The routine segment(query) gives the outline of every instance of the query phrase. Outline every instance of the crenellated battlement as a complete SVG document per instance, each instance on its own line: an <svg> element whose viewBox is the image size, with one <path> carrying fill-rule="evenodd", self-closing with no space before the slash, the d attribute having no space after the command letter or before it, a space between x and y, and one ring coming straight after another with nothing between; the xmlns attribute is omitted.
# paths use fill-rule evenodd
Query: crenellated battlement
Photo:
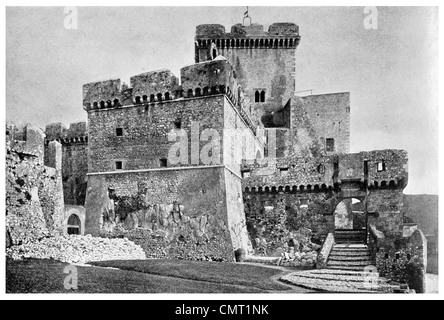
<svg viewBox="0 0 444 320"><path fill-rule="evenodd" d="M246 192L290 191L299 192L313 192L324 191L341 188L363 188L378 189L393 188L404 189L408 182L408 159L407 152L402 150L382 150L350 154L339 154L314 158L310 157L304 158L294 158L290 157L284 158L244 161L242 165L243 178L243 186Z"/></svg>
<svg viewBox="0 0 444 320"><path fill-rule="evenodd" d="M45 145L49 145L50 141L57 141L63 144L84 144L88 142L87 122L78 122L70 124L69 128L67 128L61 123L54 123L50 124L45 127Z"/></svg>
<svg viewBox="0 0 444 320"><path fill-rule="evenodd" d="M230 63L224 57L220 56L213 60L188 66L181 69L181 86L178 79L170 70L166 69L139 74L130 78L131 88L123 86L118 79L86 84L83 88L84 102L84 108L88 111L116 108L127 106L147 105L151 104L169 102L179 99L192 99L215 95L225 94L252 130L256 132L260 122L250 101L236 80L236 74ZM62 132L66 132L66 128L62 128L57 123L53 129L50 125L48 129L51 134L55 132L65 140L72 141L71 137L64 137Z"/></svg>
<svg viewBox="0 0 444 320"><path fill-rule="evenodd" d="M227 33L224 26L217 24L207 24L197 26L196 31L195 44L196 48L205 48L210 47L213 42L219 49L240 48L293 48L297 47L300 41L299 28L295 23L275 23L269 26L268 32L264 31L263 25L257 24L253 24L246 26L239 24L233 25L230 33Z"/></svg>

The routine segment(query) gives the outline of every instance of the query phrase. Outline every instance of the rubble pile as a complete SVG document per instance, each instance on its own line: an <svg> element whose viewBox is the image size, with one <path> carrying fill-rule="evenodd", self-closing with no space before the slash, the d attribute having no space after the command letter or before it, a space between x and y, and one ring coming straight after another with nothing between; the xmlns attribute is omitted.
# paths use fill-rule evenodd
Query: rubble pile
<svg viewBox="0 0 444 320"><path fill-rule="evenodd" d="M125 238L121 239L112 239L92 237L91 235L84 236L72 235L60 236L45 238L37 242L24 244L7 249L7 256L12 259L16 260L20 260L28 258L43 259L50 259L68 263L85 263L95 261L122 260L140 260L147 259L142 248Z"/></svg>

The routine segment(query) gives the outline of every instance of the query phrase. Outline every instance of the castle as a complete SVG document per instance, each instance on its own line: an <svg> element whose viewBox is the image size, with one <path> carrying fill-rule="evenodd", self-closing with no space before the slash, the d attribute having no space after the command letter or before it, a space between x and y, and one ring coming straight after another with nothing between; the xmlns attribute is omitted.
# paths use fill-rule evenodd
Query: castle
<svg viewBox="0 0 444 320"><path fill-rule="evenodd" d="M323 253L328 258L331 248L324 249L330 234L348 237L347 231L363 234L362 242L372 248L373 262L379 257L393 256L398 249L396 243L403 239L402 196L408 181L408 153L401 150L382 150L350 154L350 93L332 93L299 97L295 91L295 70L297 50L301 40L298 25L291 23L273 23L266 32L260 24L235 24L228 33L222 25L201 25L196 28L195 45L195 64L181 68L180 79L168 70L153 71L131 77L129 86L116 79L85 84L83 88L83 105L88 117L87 123L76 123L67 128L60 124L51 124L46 127L46 146L55 140L62 144L62 173L65 204L85 206L86 214L78 233L99 236L126 236L152 250L155 257L192 258L203 257L233 262L235 250L243 249L253 254L276 255L293 240L296 231L310 229L312 240L324 246ZM171 153L181 136L183 146L180 163L171 161Z"/></svg>

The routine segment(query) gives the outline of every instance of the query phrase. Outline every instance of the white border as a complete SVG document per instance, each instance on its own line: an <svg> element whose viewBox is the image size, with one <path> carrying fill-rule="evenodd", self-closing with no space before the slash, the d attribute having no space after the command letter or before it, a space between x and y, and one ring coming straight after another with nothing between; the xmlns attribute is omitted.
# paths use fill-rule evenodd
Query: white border
<svg viewBox="0 0 444 320"><path fill-rule="evenodd" d="M129 295L119 294L100 294L88 295L82 294L70 295L66 294L12 295L5 295L5 278L6 278L4 258L2 255L0 266L1 273L0 282L1 298L8 300L20 299L25 300L55 299L68 300L81 300L85 299L96 300L108 299L113 300L129 300L138 299L163 300L167 299L176 300L222 300L229 301L245 299L250 299L258 301L265 300L329 300L333 299L348 300L374 300L383 298L385 300L434 300L441 299L443 295L442 276L440 280L440 295L350 295L324 294L320 295L266 294L198 294L194 295L188 294L133 294ZM267 1L246 1L242 5L259 6L314 6L425 6L435 6L440 7L441 1L432 0L412 1L396 1L392 0L380 1L366 1L354 0L329 2L312 0L288 1L276 0L271 3ZM89 1L65 1L62 6L122 6L122 2L109 0L101 2L88 0ZM61 6L61 1L14 1L6 0L6 6ZM439 31L439 65L442 65L444 51L442 37L444 33L443 26L443 8L439 8L439 18L440 22ZM2 61L5 61L5 27L6 11L4 6L1 15L3 21L0 25L3 48L1 52ZM185 2L167 0L159 1L149 1L150 6L179 6ZM0 67L2 72L1 83L1 101L6 102L5 95L5 62ZM443 129L440 124L439 133L439 160L440 168L443 168L442 145ZM148 1L140 1L128 0L124 2L125 6L147 6ZM209 2L199 1L187 1L187 6L207 6ZM239 6L239 1L225 0L222 6ZM0 220L0 227L3 233L5 229L5 221L4 216ZM442 73L440 71L438 88L443 88ZM5 171L0 169L0 180L5 182ZM1 235L0 246L5 249L5 237ZM444 181L443 170L439 170L439 182ZM2 182L0 191L4 200L5 186ZM5 213L5 204L3 199L0 204L0 210ZM439 93L439 102L443 101L443 89ZM4 148L1 148L1 159L5 161ZM444 255L440 254L440 267L444 262ZM440 248L443 248L444 237L440 237ZM1 120L5 123L5 109L1 116ZM440 231L442 229L444 218L440 218ZM439 112L439 119L442 124L443 112ZM440 212L444 212L442 200L440 202ZM1 137L5 142L5 133L2 129ZM440 187L440 197L442 192Z"/></svg>

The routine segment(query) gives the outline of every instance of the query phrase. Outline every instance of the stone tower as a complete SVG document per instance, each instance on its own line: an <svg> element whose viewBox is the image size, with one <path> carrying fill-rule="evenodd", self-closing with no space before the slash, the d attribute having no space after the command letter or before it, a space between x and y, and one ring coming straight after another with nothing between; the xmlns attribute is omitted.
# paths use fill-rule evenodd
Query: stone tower
<svg viewBox="0 0 444 320"><path fill-rule="evenodd" d="M234 68L238 82L247 96L254 104L256 110L263 114L281 109L293 97L295 89L295 58L296 50L300 41L299 28L295 23L275 23L269 26L268 32L264 31L263 25L257 24L251 24L247 26L242 24L237 24L232 27L230 33L226 33L225 27L218 24L199 25L196 29L195 46L195 62L197 63L214 59L219 55L225 56Z"/></svg>

